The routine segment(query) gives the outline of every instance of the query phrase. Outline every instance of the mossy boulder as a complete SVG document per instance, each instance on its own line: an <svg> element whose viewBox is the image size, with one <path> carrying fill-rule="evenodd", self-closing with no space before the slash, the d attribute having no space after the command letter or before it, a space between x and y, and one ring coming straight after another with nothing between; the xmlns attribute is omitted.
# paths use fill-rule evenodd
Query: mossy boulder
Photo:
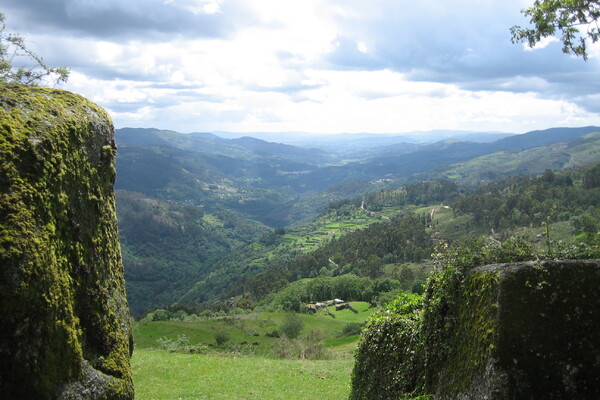
<svg viewBox="0 0 600 400"><path fill-rule="evenodd" d="M116 149L112 122L104 110L80 96L59 90L0 84L0 399L133 399L133 389L130 365L132 344L120 249L117 232L113 185L115 178L114 158Z"/></svg>
<svg viewBox="0 0 600 400"><path fill-rule="evenodd" d="M465 273L439 273L430 283L423 303L416 306L410 298L400 297L386 309L375 313L362 333L353 373L351 400L387 400L417 397L441 400L476 399L498 400L527 399L600 399L600 260L571 260L496 264L473 269Z"/></svg>
<svg viewBox="0 0 600 400"><path fill-rule="evenodd" d="M460 299L452 312L456 329L444 344L450 351L441 369L430 371L430 382L436 383L430 390L436 393L437 399L600 399L600 260L584 261L562 261L528 262L487 266L474 269L467 276L462 286Z"/></svg>

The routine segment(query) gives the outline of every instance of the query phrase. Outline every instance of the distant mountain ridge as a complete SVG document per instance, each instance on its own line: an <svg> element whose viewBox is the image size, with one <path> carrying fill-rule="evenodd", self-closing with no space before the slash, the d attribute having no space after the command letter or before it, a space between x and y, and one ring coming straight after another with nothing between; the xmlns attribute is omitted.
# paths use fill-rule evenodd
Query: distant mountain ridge
<svg viewBox="0 0 600 400"><path fill-rule="evenodd" d="M577 128L554 128L505 137L491 143L482 143L448 140L425 144L396 144L363 151L363 159L355 159L361 152L353 155L354 160L347 160L321 150L304 148L247 137L225 139L210 133L183 134L164 130L123 128L116 131L117 142L121 147L121 157L124 179L138 179L134 176L142 172L135 168L135 162L125 163L125 159L131 161L136 158L138 162L147 157L139 154L134 156L133 148L146 148L142 153L148 155L153 152L157 163L163 163L167 170L177 163L178 175L190 175L186 173L195 170L201 175L200 182L215 183L220 179L238 180L242 178L256 186L273 188L287 186L297 193L321 191L346 180L359 179L371 180L384 179L401 179L416 174L501 151L512 150L518 151L568 141L595 132L600 132L600 127L590 126ZM183 166L180 161L183 157L190 160ZM158 151L157 146L168 150Z"/></svg>
<svg viewBox="0 0 600 400"><path fill-rule="evenodd" d="M402 143L421 144L450 139L483 143L490 142L514 135L514 133L487 132L450 130L436 130L432 131L422 131L397 134L357 133L323 134L314 134L298 132L270 133L261 132L245 133L223 132L214 132L221 137L231 139L238 138L242 136L249 136L268 141L274 141L302 147L314 147L333 152L348 151L355 149L379 147Z"/></svg>

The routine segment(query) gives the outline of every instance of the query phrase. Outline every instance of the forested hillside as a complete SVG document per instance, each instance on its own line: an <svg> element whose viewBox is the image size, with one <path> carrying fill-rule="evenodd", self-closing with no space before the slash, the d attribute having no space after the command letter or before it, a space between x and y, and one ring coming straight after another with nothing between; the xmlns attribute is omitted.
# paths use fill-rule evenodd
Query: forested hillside
<svg viewBox="0 0 600 400"><path fill-rule="evenodd" d="M373 279L388 278L397 281L389 283L388 290L412 287L431 263L430 258L437 242L451 243L482 238L500 244L507 238L519 237L531 248L542 247L558 257L578 241L586 241L597 247L600 242L600 163L594 166L562 173L555 173L549 170L539 177L515 177L488 184L474 191L456 195L455 190L448 190L446 199L433 195L429 200L425 193L432 194L430 187L452 189L449 183L426 183L410 186L404 191L386 191L369 196L371 207L377 209L397 199L401 202L406 201L406 193L411 193L420 205L429 204L429 206L407 211L387 221L375 223L331 241L308 254L300 255L283 263L279 258L263 272L243 279L230 291L229 295L241 295L258 300L298 279L320 276L344 276L349 274ZM275 299L283 307L293 304L298 306L303 295L298 291L296 303L287 298L285 302ZM361 207L354 204L341 203L334 206L336 210L344 210L350 207ZM374 296L385 292L374 291ZM366 300L361 297L350 300ZM334 292L331 296L342 296Z"/></svg>
<svg viewBox="0 0 600 400"><path fill-rule="evenodd" d="M133 313L137 315L150 306L173 303L195 283L208 275L216 262L241 246L257 239L271 230L267 227L257 222L241 218L231 212L224 211L213 214L205 214L201 207L180 204L150 198L138 193L117 190L117 197L120 235L130 307Z"/></svg>
<svg viewBox="0 0 600 400"><path fill-rule="evenodd" d="M258 300L298 279L352 274L369 278L394 278L405 288L424 278L427 267L423 262L431 255L434 241L494 233L499 240L517 230L530 230L544 222L558 224L560 235L568 236L570 227L585 231L595 221L597 198L582 172L557 173L553 171L597 161L600 138L597 127L536 132L486 143L448 141L410 146L394 157L392 145L386 154L358 162L334 154L265 142L253 138L224 139L208 133L185 135L170 131L126 130L118 132L119 148L117 189L118 208L129 297L136 315L149 307L178 303L188 304L209 303L224 297L243 296ZM541 143L547 146L517 151L493 153L448 166L449 162L504 148L521 149ZM405 184L430 176L440 180ZM506 175L515 176L494 184L495 180ZM526 175L543 173L542 178L531 178ZM438 165L446 165L440 170L430 168Z"/></svg>

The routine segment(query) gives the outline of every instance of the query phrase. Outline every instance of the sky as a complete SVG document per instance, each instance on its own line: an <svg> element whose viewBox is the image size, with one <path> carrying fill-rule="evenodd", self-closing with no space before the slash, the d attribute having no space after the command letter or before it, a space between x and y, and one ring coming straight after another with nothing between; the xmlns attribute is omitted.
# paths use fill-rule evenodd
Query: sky
<svg viewBox="0 0 600 400"><path fill-rule="evenodd" d="M3 0L0 9L5 14L8 30L24 36L30 48L52 66L68 66L71 71L68 83L59 86L87 97L108 110L116 127L139 127L169 129L181 132L221 132L399 133L440 129L520 133L559 126L600 125L600 46L591 46L589 61L562 53L558 40L546 40L534 49L511 43L510 26L529 24L520 11L534 0L133 0Z"/></svg>

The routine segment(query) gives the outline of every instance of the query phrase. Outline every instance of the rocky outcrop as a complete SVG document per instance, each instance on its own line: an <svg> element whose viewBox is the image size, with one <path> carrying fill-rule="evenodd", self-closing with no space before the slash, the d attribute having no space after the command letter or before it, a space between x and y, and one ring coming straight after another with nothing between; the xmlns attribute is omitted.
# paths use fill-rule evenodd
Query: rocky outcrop
<svg viewBox="0 0 600 400"><path fill-rule="evenodd" d="M409 295L403 295L371 317L362 333L353 370L351 400L390 400L421 395L438 400L477 400L600 399L600 260L570 260L566 261L542 261L492 265L476 268L456 276L440 273L433 288L431 282L424 301L418 301Z"/></svg>
<svg viewBox="0 0 600 400"><path fill-rule="evenodd" d="M113 185L115 178L114 158L116 150L110 118L102 109L81 97L65 91L0 84L0 399L133 399L130 363L132 345L128 306L126 301L121 256L117 233Z"/></svg>
<svg viewBox="0 0 600 400"><path fill-rule="evenodd" d="M445 344L450 350L444 366L433 379L438 381L435 390L439 399L600 399L600 260L583 261L562 261L528 262L481 267L470 271L462 286L461 300L453 312L457 322L457 328Z"/></svg>

